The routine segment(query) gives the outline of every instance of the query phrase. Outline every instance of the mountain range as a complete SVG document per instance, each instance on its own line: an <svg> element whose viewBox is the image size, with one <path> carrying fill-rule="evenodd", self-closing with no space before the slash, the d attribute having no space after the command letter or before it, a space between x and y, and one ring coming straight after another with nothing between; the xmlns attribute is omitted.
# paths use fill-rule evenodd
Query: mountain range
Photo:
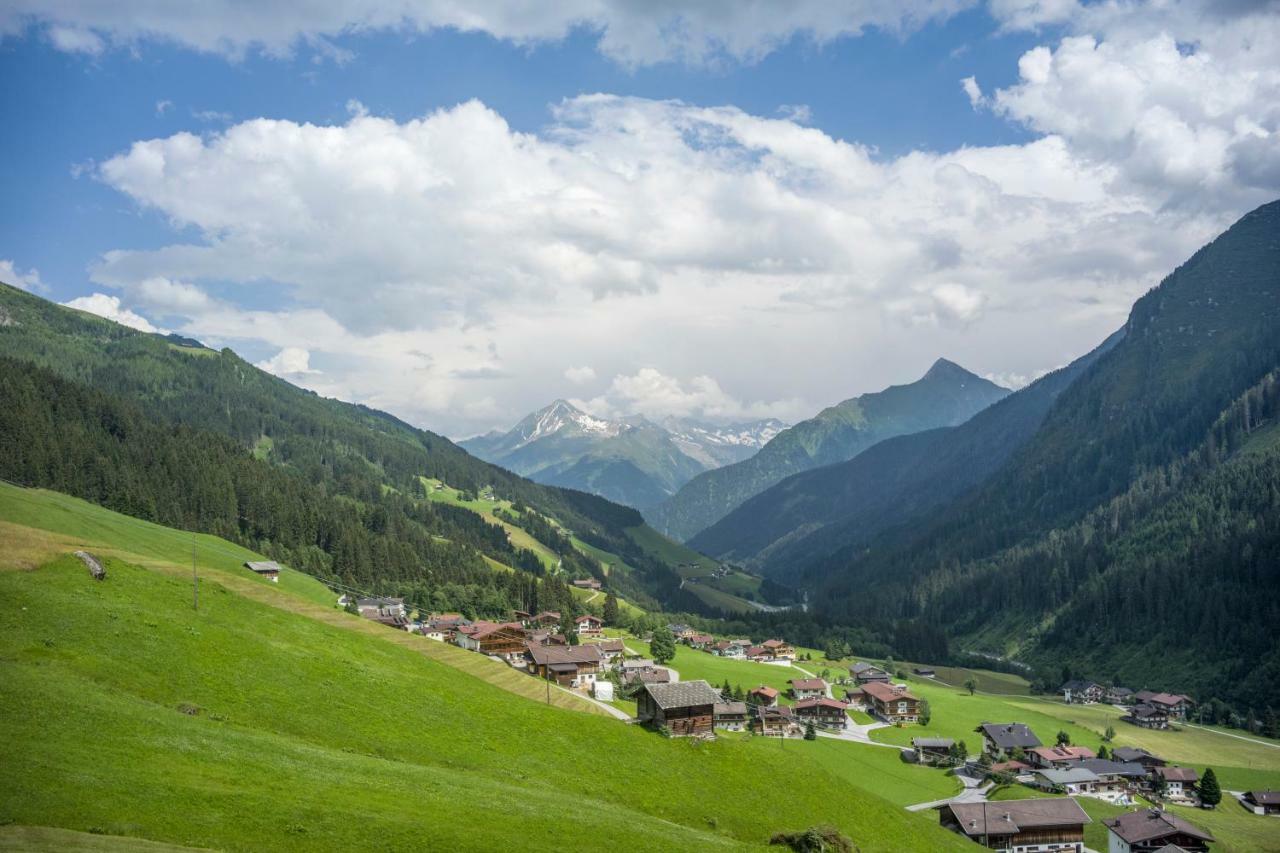
<svg viewBox="0 0 1280 853"><path fill-rule="evenodd" d="M507 433L497 431L460 442L461 446L478 457L545 484L583 490L638 509L658 504L698 473L749 457L787 425L774 419L718 426L689 419L671 418L656 422L639 415L615 419L596 417L564 400L558 400L525 418Z"/></svg>
<svg viewBox="0 0 1280 853"><path fill-rule="evenodd" d="M644 514L654 527L679 540L688 540L709 527L749 499L793 474L846 460L886 438L961 423L1010 392L946 359L938 359L918 381L845 400L777 435L751 458L695 476L669 499Z"/></svg>

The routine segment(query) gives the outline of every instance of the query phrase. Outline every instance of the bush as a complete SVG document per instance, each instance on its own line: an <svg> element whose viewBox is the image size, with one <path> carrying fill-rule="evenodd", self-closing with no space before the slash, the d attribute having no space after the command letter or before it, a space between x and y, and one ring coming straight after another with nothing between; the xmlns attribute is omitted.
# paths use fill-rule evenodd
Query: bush
<svg viewBox="0 0 1280 853"><path fill-rule="evenodd" d="M769 844L777 846L785 846L798 853L855 853L859 850L850 839L843 835L834 827L825 825L812 827L798 832L781 832L771 836Z"/></svg>

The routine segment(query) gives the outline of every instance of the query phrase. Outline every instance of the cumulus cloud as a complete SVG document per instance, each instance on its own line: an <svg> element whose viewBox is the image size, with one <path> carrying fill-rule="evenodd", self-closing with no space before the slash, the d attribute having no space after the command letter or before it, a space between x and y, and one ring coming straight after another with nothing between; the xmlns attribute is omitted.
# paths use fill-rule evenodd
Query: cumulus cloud
<svg viewBox="0 0 1280 853"><path fill-rule="evenodd" d="M0 259L0 281L18 288L32 292L42 293L48 289L41 280L38 270L32 268L23 273L11 259Z"/></svg>
<svg viewBox="0 0 1280 853"><path fill-rule="evenodd" d="M283 377L292 377L318 373L319 371L310 368L310 354L308 350L297 347L286 347L270 358L256 363L257 367L272 374Z"/></svg>
<svg viewBox="0 0 1280 853"><path fill-rule="evenodd" d="M615 376L604 393L594 398L572 401L581 409L600 416L615 417L637 414L652 418L689 417L718 421L746 418L794 417L800 405L795 400L745 403L726 393L714 378L704 375L694 376L685 383L654 368L643 368L633 374Z"/></svg>
<svg viewBox="0 0 1280 853"><path fill-rule="evenodd" d="M596 372L591 366L581 366L579 367L569 367L564 372L564 377L573 383L579 385L587 383L596 378Z"/></svg>
<svg viewBox="0 0 1280 853"><path fill-rule="evenodd" d="M158 333L162 331L141 315L123 306L119 297L101 293L95 293L91 295L75 298L62 304L68 307L97 315L143 332Z"/></svg>
<svg viewBox="0 0 1280 853"><path fill-rule="evenodd" d="M149 38L175 42L191 49L238 58L255 49L274 56L289 55L301 46L319 56L345 62L352 52L336 45L334 39L376 31L422 33L440 29L482 33L520 45L558 41L579 30L593 34L602 53L627 67L670 62L702 65L724 61L756 62L794 37L820 44L859 34L871 27L902 35L974 5L974 0L853 0L836 4L825 0L796 0L780 6L767 0L711 0L692 4L640 3L629 0L567 0L553 4L530 4L521 0L496 0L482 4L460 4L447 0L352 0L304 5L277 2L241 3L234 0L209 0L196 4L170 4L131 0L103 3L92 0L9 0L0 11L0 33L19 33L32 26L43 27L58 49L99 54L108 44L131 45Z"/></svg>

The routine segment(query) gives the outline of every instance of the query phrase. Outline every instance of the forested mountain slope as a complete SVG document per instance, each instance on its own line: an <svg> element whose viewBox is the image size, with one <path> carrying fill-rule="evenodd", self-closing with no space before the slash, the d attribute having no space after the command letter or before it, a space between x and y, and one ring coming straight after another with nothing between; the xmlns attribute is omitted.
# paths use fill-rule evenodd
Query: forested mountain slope
<svg viewBox="0 0 1280 853"><path fill-rule="evenodd" d="M173 489L210 498L180 517L163 516L167 522L189 527L241 515L239 536L267 548L288 548L289 559L318 572L367 580L396 579L440 565L441 553L428 549L428 541L447 540L453 549L447 563L477 565L482 553L518 567L533 569L538 562L501 544L502 534L463 509L418 506L422 493L421 477L435 478L468 491L488 487L561 523L586 542L627 555L648 595L679 597L679 575L652 555L639 554L626 531L644 522L636 511L584 493L542 486L474 458L443 437L412 427L386 413L317 396L257 369L231 352L182 345L51 303L0 284L0 355L43 367L62 378L107 396L83 401L82 410L112 410L124 422L152 425L112 437L125 446L160 425L183 427L197 435L177 439L185 452L196 452L215 435L227 441L218 464L236 471L250 451L287 478L269 477L276 496L266 505L248 503L251 492L228 490L226 479L177 463L172 466ZM131 501L128 511L142 514L178 512L163 483L145 473L146 461L130 455L111 456L124 490L109 481L79 484L73 492L96 500ZM4 407L37 416L34 402L19 411L9 394L39 394L50 407L49 389L18 384L6 388ZM60 488L65 471L28 466L26 484ZM410 550L399 530L391 537L386 532L407 519L416 525L418 545ZM48 421L46 429L78 429L95 442L92 416L79 424ZM596 563L571 552L561 555L572 572L588 573ZM304 513L305 531L285 519L307 502L331 509ZM27 369L10 363L5 370L15 383ZM69 447L52 452L50 466ZM33 424L23 422L13 428L31 431ZM79 394L69 385L68 400ZM251 478L265 477L257 467Z"/></svg>
<svg viewBox="0 0 1280 853"><path fill-rule="evenodd" d="M761 493L691 540L690 545L708 554L742 563L784 580L798 567L845 546L866 540L888 527L901 524L942 505L982 483L1034 434L1056 397L1090 365L1122 337L1120 331L1090 353L988 407L963 424L885 439L848 461L797 474Z"/></svg>
<svg viewBox="0 0 1280 853"><path fill-rule="evenodd" d="M839 623L874 618L941 626L975 647L996 650L1031 631L1049 630L1060 612L1078 627L1088 612L1093 635L1117 638L1091 654L1096 679L1129 660L1129 675L1173 673L1139 650L1158 638L1174 648L1196 648L1205 666L1227 672L1239 657L1254 669L1266 666L1256 640L1272 635L1276 561L1257 556L1274 553L1273 528L1266 520L1277 486L1267 454L1225 458L1212 431L1253 393L1264 395L1268 374L1280 364L1280 202L1250 213L1135 303L1121 340L1058 396L1039 430L985 485L919 522L902 525L810 565L804 574L815 589L823 617ZM1236 621L1227 643L1195 647L1186 638L1202 628L1183 619L1234 600L1245 589L1253 590L1250 602L1231 613ZM1074 541L1066 532L1125 495L1140 497L1151 477L1174 478L1163 502L1130 501L1137 516L1131 523L1092 524ZM1176 526L1157 523L1169 511L1190 526L1190 516L1177 506L1218 507L1197 522L1201 530L1230 516L1228 527L1186 541ZM1020 653L1042 661L1062 662L1070 643L1034 633ZM1280 682L1249 675L1225 685L1249 702L1260 698L1248 685L1266 684L1268 704L1280 704ZM1110 605L1096 609L1080 603L1108 576ZM1144 606L1163 616L1156 626L1136 619ZM1218 689L1219 681L1200 680L1168 687ZM1175 589L1181 609L1152 606ZM1139 529L1148 531L1138 551L1126 545ZM1246 436L1266 424L1247 417ZM1043 557L1046 550L1059 555L1058 571Z"/></svg>
<svg viewBox="0 0 1280 853"><path fill-rule="evenodd" d="M856 397L835 405L777 435L750 459L696 476L669 500L645 514L655 527L671 536L686 541L724 517L742 503L792 474L846 460L885 438L961 423L1010 392L944 359L939 359L922 378L915 382Z"/></svg>

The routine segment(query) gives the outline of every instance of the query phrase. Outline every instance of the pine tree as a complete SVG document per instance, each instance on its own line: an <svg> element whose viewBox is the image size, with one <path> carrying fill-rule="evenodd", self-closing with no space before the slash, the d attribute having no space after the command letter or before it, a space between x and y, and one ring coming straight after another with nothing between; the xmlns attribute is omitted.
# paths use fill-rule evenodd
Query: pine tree
<svg viewBox="0 0 1280 853"><path fill-rule="evenodd" d="M816 740L817 736L816 730L812 722L806 722L804 734L804 740Z"/></svg>
<svg viewBox="0 0 1280 853"><path fill-rule="evenodd" d="M617 599L614 594L611 592L607 594L603 608L603 620L605 624L612 627L617 625L619 621L619 607Z"/></svg>
<svg viewBox="0 0 1280 853"><path fill-rule="evenodd" d="M1199 792L1201 804L1206 808L1214 808L1221 802L1222 792L1216 774L1212 768L1206 768L1204 774L1199 783Z"/></svg>
<svg viewBox="0 0 1280 853"><path fill-rule="evenodd" d="M1099 748L1097 752L1097 757L1100 759L1107 759L1111 758L1106 745L1104 742Z"/></svg>

